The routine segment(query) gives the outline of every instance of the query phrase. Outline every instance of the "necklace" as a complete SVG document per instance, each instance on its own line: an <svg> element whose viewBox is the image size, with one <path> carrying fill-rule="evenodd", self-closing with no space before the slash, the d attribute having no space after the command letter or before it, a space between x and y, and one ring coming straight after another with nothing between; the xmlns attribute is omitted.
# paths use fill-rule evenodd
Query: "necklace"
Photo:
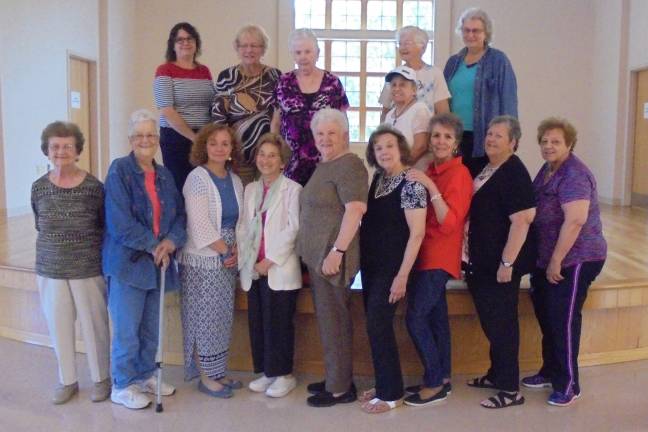
<svg viewBox="0 0 648 432"><path fill-rule="evenodd" d="M396 106L394 109L394 116L392 120L392 126L395 127L398 120L401 116L405 114L408 110L416 101L415 97L414 99L407 104L401 111L399 114L398 109Z"/></svg>
<svg viewBox="0 0 648 432"><path fill-rule="evenodd" d="M499 167L492 167L488 165L486 165L483 169L477 176L476 178L481 182L482 182L491 177L493 174Z"/></svg>
<svg viewBox="0 0 648 432"><path fill-rule="evenodd" d="M235 90L235 94L240 105L248 111L251 112L257 112L262 98L261 91L263 84L263 76L265 72L265 66L263 66L259 75L249 76L245 74L240 65L239 64L238 69L240 74L242 75L243 79L238 89ZM252 86L254 82L258 77L258 84L255 91L253 91Z"/></svg>

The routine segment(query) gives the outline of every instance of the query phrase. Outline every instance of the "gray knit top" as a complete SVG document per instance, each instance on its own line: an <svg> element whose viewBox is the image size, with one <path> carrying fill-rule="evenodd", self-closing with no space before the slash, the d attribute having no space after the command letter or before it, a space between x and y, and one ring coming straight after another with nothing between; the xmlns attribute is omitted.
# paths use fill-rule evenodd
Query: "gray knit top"
<svg viewBox="0 0 648 432"><path fill-rule="evenodd" d="M38 275L54 279L81 279L102 275L101 260L101 252L104 228L104 192L102 183L89 173L79 186L71 188L60 188L48 180L50 175L46 174L33 183L31 193L31 203L35 218L35 225L38 232L36 247L36 271Z"/></svg>

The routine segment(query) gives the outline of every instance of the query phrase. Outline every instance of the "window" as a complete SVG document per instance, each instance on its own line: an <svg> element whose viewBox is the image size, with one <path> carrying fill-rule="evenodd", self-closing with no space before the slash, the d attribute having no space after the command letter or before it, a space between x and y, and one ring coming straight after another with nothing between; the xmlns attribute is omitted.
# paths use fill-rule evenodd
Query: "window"
<svg viewBox="0 0 648 432"><path fill-rule="evenodd" d="M432 64L435 0L294 0L294 28L311 28L320 39L320 56L318 66L330 71L341 78L351 105L348 113L351 141L357 143L367 142L370 133L380 124L380 113L382 108L378 101L386 73L401 63L394 41L395 31L405 25L415 25L427 31L431 41L424 55L424 61Z"/></svg>

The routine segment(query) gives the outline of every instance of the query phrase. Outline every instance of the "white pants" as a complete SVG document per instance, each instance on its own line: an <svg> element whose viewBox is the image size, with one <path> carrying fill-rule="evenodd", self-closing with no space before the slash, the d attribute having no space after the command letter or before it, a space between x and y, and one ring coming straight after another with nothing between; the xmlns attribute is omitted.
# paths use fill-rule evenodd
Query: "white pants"
<svg viewBox="0 0 648 432"><path fill-rule="evenodd" d="M109 377L109 344L110 340L107 308L106 303L106 288L104 280L101 276L83 279L51 279L46 277L38 276L37 281L39 288L41 304L47 323L51 339L58 361L60 384L69 385L78 381L75 360L75 321L78 314L92 380L99 382Z"/></svg>

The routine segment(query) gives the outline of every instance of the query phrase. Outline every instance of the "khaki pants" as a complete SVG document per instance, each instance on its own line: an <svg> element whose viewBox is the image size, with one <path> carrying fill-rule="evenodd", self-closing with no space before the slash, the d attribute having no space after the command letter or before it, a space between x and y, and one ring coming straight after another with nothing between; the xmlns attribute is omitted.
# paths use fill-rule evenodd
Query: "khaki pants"
<svg viewBox="0 0 648 432"><path fill-rule="evenodd" d="M51 339L58 361L60 384L69 385L78 381L75 360L75 321L78 315L80 323L92 380L97 383L109 377L109 331L108 316L106 304L106 289L104 280L101 276L83 279L52 279L38 275L37 279L42 307L47 323Z"/></svg>

